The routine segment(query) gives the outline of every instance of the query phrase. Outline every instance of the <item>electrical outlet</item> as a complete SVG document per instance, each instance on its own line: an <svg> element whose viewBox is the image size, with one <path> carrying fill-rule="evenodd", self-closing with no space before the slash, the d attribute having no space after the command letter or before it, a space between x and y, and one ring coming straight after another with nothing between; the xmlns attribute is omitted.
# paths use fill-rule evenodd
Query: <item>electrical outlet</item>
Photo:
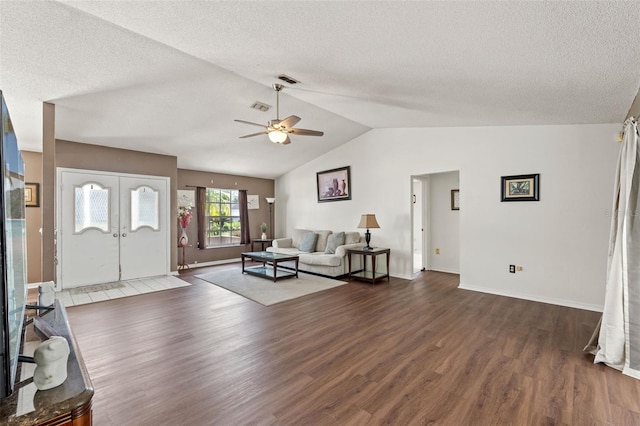
<svg viewBox="0 0 640 426"><path fill-rule="evenodd" d="M440 254L440 249L438 248L435 249L435 254Z"/></svg>
<svg viewBox="0 0 640 426"><path fill-rule="evenodd" d="M509 265L509 272L511 273L515 273L516 271L516 266L514 265Z"/></svg>

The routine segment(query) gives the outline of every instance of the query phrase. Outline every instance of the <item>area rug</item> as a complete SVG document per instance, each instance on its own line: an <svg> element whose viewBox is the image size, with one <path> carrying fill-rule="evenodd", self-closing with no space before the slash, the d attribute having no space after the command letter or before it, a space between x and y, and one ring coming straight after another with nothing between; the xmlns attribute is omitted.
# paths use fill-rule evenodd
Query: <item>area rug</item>
<svg viewBox="0 0 640 426"><path fill-rule="evenodd" d="M280 280L275 283L271 280L242 273L240 269L229 269L194 276L198 278L233 292L265 306L269 306L332 288L347 284L347 282L335 280L308 274L299 273L299 278L289 278Z"/></svg>

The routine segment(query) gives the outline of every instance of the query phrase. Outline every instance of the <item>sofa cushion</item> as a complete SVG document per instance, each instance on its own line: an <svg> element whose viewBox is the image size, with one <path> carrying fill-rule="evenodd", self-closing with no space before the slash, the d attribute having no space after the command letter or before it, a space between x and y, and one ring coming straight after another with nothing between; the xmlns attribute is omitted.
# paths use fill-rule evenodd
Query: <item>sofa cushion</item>
<svg viewBox="0 0 640 426"><path fill-rule="evenodd" d="M327 245L328 237L332 234L332 230L321 230L319 231L315 231L318 235L318 237L315 249L315 250L312 251L319 252L325 252L325 250Z"/></svg>
<svg viewBox="0 0 640 426"><path fill-rule="evenodd" d="M331 254L327 254L316 252L314 253L303 253L299 254L299 262L304 263L309 265L332 266L341 266L343 258Z"/></svg>
<svg viewBox="0 0 640 426"><path fill-rule="evenodd" d="M284 247L286 248L278 247L269 247L268 246L267 251L275 253L283 254L288 255L296 255L300 253L298 249L296 248L290 248Z"/></svg>
<svg viewBox="0 0 640 426"><path fill-rule="evenodd" d="M292 239L290 238L281 238L277 239L272 240L272 247L275 248L292 248Z"/></svg>
<svg viewBox="0 0 640 426"><path fill-rule="evenodd" d="M360 242L361 237L359 232L346 232L345 235L345 244L354 244Z"/></svg>
<svg viewBox="0 0 640 426"><path fill-rule="evenodd" d="M339 232L334 234L329 235L326 246L325 253L331 254L335 253L336 248L341 245L344 245L345 241L345 232Z"/></svg>
<svg viewBox="0 0 640 426"><path fill-rule="evenodd" d="M311 252L315 251L316 244L318 239L318 234L314 232L309 232L304 235L298 247L299 250L305 252Z"/></svg>
<svg viewBox="0 0 640 426"><path fill-rule="evenodd" d="M302 239L307 233L312 232L312 231L304 229L294 229L293 231L292 238L292 242L291 246L297 248L298 248L300 243Z"/></svg>

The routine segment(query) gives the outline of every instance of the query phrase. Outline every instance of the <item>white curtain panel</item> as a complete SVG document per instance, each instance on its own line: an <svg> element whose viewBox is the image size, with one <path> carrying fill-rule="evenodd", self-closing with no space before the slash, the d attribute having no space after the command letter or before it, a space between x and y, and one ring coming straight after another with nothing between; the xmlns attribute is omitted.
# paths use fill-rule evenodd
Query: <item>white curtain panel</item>
<svg viewBox="0 0 640 426"><path fill-rule="evenodd" d="M617 169L613 203L608 262L605 302L595 354L595 363L602 362L632 377L640 378L640 208L638 204L640 192L640 166L638 144L638 127L635 119L631 118L624 123L624 134Z"/></svg>

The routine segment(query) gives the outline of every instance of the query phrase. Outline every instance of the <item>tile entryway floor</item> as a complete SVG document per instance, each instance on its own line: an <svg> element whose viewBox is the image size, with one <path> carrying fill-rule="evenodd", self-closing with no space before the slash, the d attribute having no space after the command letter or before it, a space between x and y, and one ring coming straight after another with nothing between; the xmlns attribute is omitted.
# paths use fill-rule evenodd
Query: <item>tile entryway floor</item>
<svg viewBox="0 0 640 426"><path fill-rule="evenodd" d="M119 282L125 286L107 290L76 294L72 294L69 290L65 290L56 293L56 297L62 301L66 307L85 304L148 293L179 287L189 286L190 284L175 276L160 276L124 281Z"/></svg>

